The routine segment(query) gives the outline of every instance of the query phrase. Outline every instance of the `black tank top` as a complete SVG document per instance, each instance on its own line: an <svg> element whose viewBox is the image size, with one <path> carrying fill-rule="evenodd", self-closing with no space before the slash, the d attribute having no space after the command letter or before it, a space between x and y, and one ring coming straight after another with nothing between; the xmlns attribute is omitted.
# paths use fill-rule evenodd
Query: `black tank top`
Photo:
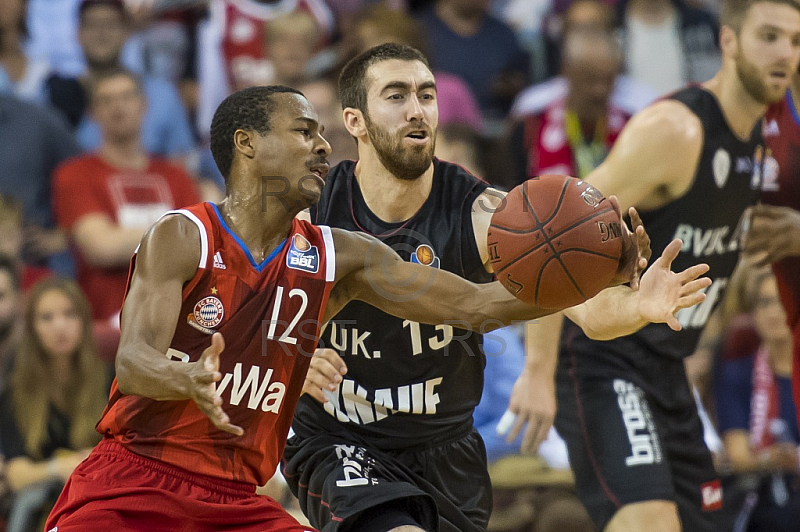
<svg viewBox="0 0 800 532"><path fill-rule="evenodd" d="M699 305L679 312L677 316L683 327L681 332L672 331L666 324L651 324L633 335L602 343L602 350L607 353L608 349L621 356L640 357L641 350L678 359L691 355L694 351L702 329L724 294L729 278L739 258L740 240L747 223L743 215L747 207L755 204L759 197L764 151L760 120L753 129L749 140L743 142L731 131L715 96L697 85L672 94L671 98L684 104L700 118L704 132L703 148L697 163L693 184L684 195L653 211L640 213L650 238L654 261L673 238L680 238L683 242L683 248L671 267L674 272L705 261L710 267L709 276L714 282L707 292L707 299ZM593 352L600 346L587 339L577 326L567 320L562 340L569 342L573 349L594 345Z"/></svg>
<svg viewBox="0 0 800 532"><path fill-rule="evenodd" d="M444 441L465 433L472 425L472 414L481 397L485 362L480 335L446 325L429 326L396 318L360 301L354 301L345 306L331 321L322 336L320 346L336 349L349 368L339 388L324 407L306 395L302 398L295 413L294 429L301 437L316 434L321 428L333 432L346 428L384 448L399 448L438 440ZM328 175L320 201L311 211L312 222L338 228L369 233L393 248L403 259L444 269L474 282L483 283L493 280L481 262L472 225L472 204L488 186L458 166L435 159L432 187L428 199L414 216L402 223L388 223L379 219L366 205L354 174L355 162L345 161L334 167Z"/></svg>

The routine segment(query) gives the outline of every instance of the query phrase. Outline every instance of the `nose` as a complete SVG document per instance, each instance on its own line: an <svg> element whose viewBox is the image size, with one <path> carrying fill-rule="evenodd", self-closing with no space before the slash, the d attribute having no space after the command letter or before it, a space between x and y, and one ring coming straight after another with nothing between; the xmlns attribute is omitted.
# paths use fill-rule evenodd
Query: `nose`
<svg viewBox="0 0 800 532"><path fill-rule="evenodd" d="M420 120L424 117L423 111L418 98L417 99L416 94L412 94L412 97L408 98L409 104L407 113L407 120L411 121L415 119Z"/></svg>
<svg viewBox="0 0 800 532"><path fill-rule="evenodd" d="M329 143L321 134L318 134L318 141L314 151L317 154L324 157L328 157L332 151L331 145Z"/></svg>

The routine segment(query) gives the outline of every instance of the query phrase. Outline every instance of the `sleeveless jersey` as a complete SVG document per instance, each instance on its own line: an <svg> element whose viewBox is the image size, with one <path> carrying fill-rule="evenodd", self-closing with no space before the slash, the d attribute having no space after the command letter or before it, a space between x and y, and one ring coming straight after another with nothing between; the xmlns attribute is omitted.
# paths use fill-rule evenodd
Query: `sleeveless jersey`
<svg viewBox="0 0 800 532"><path fill-rule="evenodd" d="M220 371L224 377L217 385L217 393L223 400L222 407L234 424L244 428L244 436L237 436L216 429L193 401L157 401L134 395L123 395L114 380L109 402L96 429L107 437L112 437L132 452L201 474L261 486L272 477L282 454L294 410L303 385L310 359L317 345L320 325L334 279L335 257L330 229L295 220L288 239L260 264L256 263L243 243L226 225L215 205L204 203L176 211L198 225L201 237L201 258L195 275L183 287L181 312L176 324L163 324L176 329L167 356L176 361L195 362L209 345L214 332L222 333L226 346L220 357ZM135 265L135 255L131 267L131 276Z"/></svg>
<svg viewBox="0 0 800 532"><path fill-rule="evenodd" d="M761 185L764 154L761 120L757 123L748 140L742 141L730 130L715 95L698 86L692 86L673 94L670 98L683 103L700 118L704 133L703 147L697 163L693 184L684 195L653 211L640 213L651 240L652 257L657 258L672 239L679 238L683 241L682 249L672 266L673 271L681 271L697 263L705 262L711 267L708 276L713 280L705 301L693 307L679 311L677 317L684 328L679 332L672 331L666 324L651 324L632 335L602 343L604 352L609 350L626 358L639 358L642 351L677 359L691 355L707 320L723 296L728 280L738 261L742 233L746 224L743 216L745 209L757 202ZM564 335L572 335L572 343L586 339L573 323L565 327Z"/></svg>
<svg viewBox="0 0 800 532"><path fill-rule="evenodd" d="M765 166L762 199L765 204L789 207L800 211L800 117L790 94L787 90L787 97L779 103L771 106L766 115L764 132L769 156L766 160L769 164ZM787 313L788 322L793 329L797 329L800 324L800 257L788 257L773 265L784 307Z"/></svg>
<svg viewBox="0 0 800 532"><path fill-rule="evenodd" d="M472 411L481 399L485 361L480 336L447 324L431 326L397 318L359 301L350 303L332 319L323 334L321 345L337 350L347 365L348 372L337 390L324 406L305 396L301 398L293 426L296 433L305 437L318 433L321 428L333 431L345 428L385 448L395 448L457 437L472 426ZM429 197L414 216L402 223L388 223L381 220L367 207L354 174L355 162L346 161L339 164L328 174L320 202L312 211L312 221L336 227L372 234L396 250L404 260L444 269L475 282L490 282L492 277L484 268L476 245L471 216L473 202L487 188L486 184L456 165L434 160L434 177Z"/></svg>
<svg viewBox="0 0 800 532"><path fill-rule="evenodd" d="M764 133L771 158L767 158L770 167L765 167L762 199L765 204L789 207L800 211L800 116L790 91L787 91L786 99L770 107L766 115ZM772 266L775 274L782 302L787 315L787 320L793 332L794 344L793 389L799 417L800 415L800 256L786 257Z"/></svg>

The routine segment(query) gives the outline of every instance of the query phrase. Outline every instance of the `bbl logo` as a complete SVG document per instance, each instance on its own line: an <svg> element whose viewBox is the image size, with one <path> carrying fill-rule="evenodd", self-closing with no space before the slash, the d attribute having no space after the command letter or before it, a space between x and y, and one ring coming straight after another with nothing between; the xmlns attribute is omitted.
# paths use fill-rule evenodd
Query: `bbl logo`
<svg viewBox="0 0 800 532"><path fill-rule="evenodd" d="M217 326L222 321L224 314L223 304L217 297L209 296L198 301L194 307L193 316L196 324L204 328L212 328Z"/></svg>
<svg viewBox="0 0 800 532"><path fill-rule="evenodd" d="M425 265L431 266L436 268L440 268L440 259L436 256L432 247L426 244L422 244L417 247L415 252L411 254L410 262Z"/></svg>
<svg viewBox="0 0 800 532"><path fill-rule="evenodd" d="M312 246L308 240L302 235L298 233L293 236L289 250L287 254L287 267L294 269L304 271L311 273L317 273L319 266L319 254L316 246Z"/></svg>

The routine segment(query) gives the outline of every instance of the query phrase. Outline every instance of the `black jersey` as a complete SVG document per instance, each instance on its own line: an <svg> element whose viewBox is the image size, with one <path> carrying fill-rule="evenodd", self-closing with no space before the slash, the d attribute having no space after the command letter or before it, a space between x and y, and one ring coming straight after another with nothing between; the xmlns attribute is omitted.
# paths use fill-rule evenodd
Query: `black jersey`
<svg viewBox="0 0 800 532"><path fill-rule="evenodd" d="M348 366L348 372L338 389L324 406L304 395L297 408L294 426L297 434L317 433L320 426L334 430L344 424L352 431L388 449L460 436L471 427L473 409L480 401L485 363L480 336L447 324L431 326L397 318L359 301L352 301L333 318L324 332L319 346L335 349ZM367 206L354 173L355 162L346 160L329 171L320 201L311 211L312 222L338 228L369 233L393 248L405 260L444 269L476 283L490 282L493 277L484 269L476 243L472 222L472 205L488 185L456 165L434 159L434 174L430 195L417 213L405 222L389 223L380 220Z"/></svg>
<svg viewBox="0 0 800 532"><path fill-rule="evenodd" d="M703 125L704 141L691 188L681 197L655 210L640 214L651 241L653 257L658 257L673 238L680 238L683 242L682 250L672 265L673 271L681 271L697 263L705 262L710 265L709 277L713 280L705 301L691 308L680 310L677 316L684 330L674 332L665 324L650 324L635 334L603 343L604 350L609 349L623 356L638 356L642 348L649 352L675 358L686 357L693 353L703 327L716 306L721 300L739 257L740 241L746 222L744 215L746 208L755 204L759 196L764 155L761 120L755 125L749 140L741 140L731 131L715 96L697 85L675 93L671 98L683 103L698 116ZM565 327L565 339L568 334L574 348L576 341L585 340L575 325L571 324Z"/></svg>

